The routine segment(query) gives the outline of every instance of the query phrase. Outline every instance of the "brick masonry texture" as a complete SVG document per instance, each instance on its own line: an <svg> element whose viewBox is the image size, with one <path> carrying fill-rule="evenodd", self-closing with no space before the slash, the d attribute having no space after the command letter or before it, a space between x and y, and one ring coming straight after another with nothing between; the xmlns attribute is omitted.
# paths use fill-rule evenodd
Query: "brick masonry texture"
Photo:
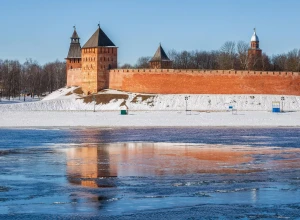
<svg viewBox="0 0 300 220"><path fill-rule="evenodd" d="M76 68L78 69L71 69L67 70L67 86L80 86L81 88L82 84L82 75L81 68Z"/></svg>
<svg viewBox="0 0 300 220"><path fill-rule="evenodd" d="M159 69L115 69L109 71L109 88L119 90L130 92L144 93L171 94L267 94L290 95L300 95L300 73L290 72L272 72L250 71L231 71L219 70L211 71L189 70Z"/></svg>

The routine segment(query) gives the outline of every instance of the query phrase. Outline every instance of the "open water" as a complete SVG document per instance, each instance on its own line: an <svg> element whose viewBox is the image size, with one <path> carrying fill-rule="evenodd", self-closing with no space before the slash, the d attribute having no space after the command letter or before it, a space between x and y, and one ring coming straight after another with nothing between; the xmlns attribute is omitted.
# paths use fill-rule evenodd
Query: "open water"
<svg viewBox="0 0 300 220"><path fill-rule="evenodd" d="M116 219L300 219L300 128L155 128L139 129L135 128L109 129L54 129L0 129L0 219Z"/></svg>

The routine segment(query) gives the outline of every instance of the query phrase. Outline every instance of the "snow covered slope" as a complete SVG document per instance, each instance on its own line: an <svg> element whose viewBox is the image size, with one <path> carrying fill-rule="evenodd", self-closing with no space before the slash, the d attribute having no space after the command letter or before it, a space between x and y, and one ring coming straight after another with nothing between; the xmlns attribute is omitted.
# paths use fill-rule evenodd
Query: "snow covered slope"
<svg viewBox="0 0 300 220"><path fill-rule="evenodd" d="M77 87L69 87L67 88L62 88L55 91L50 94L43 99L44 101L48 100L59 99L68 99L77 98L83 93L81 89Z"/></svg>
<svg viewBox="0 0 300 220"><path fill-rule="evenodd" d="M143 94L128 93L111 90L100 92L94 96L83 96L80 88L74 87L69 88L62 88L52 93L40 101L28 103L8 104L0 104L0 111L46 111L93 110L95 106L95 110L119 110L123 106L127 106L129 110L143 110L147 111L152 110L172 110L181 111L187 109L195 111L227 111L230 105L231 106L239 111L271 111L273 101L280 101L282 106L281 97L283 96L277 95L212 95L208 94L190 95L181 94L171 95ZM300 96L284 96L283 109L286 111L300 111ZM186 96L188 96L188 101L184 100Z"/></svg>

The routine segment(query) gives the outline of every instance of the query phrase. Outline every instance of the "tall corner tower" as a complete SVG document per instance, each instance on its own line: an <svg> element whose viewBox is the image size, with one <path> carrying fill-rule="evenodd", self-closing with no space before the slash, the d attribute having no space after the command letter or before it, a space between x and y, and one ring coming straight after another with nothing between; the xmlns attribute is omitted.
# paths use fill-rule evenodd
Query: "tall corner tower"
<svg viewBox="0 0 300 220"><path fill-rule="evenodd" d="M82 88L85 93L88 94L96 93L101 90L108 88L109 80L109 70L117 67L117 52L118 48L114 44L103 31L98 24L98 28L96 31L91 37L85 44L82 48L81 52L82 62L82 74L83 79Z"/></svg>
<svg viewBox="0 0 300 220"><path fill-rule="evenodd" d="M76 28L74 25L74 30L72 35L71 37L71 41L69 50L67 58L65 58L66 60L66 70L68 73L68 70L77 68L81 68L81 52L80 39L77 33Z"/></svg>
<svg viewBox="0 0 300 220"><path fill-rule="evenodd" d="M150 68L155 69L168 69L172 68L172 61L169 59L161 45L162 44L160 44L156 52L152 58L149 62L150 64Z"/></svg>
<svg viewBox="0 0 300 220"><path fill-rule="evenodd" d="M248 51L248 69L253 70L259 69L261 65L262 50L259 47L259 39L256 33L256 29L254 27L254 32L251 38L250 47Z"/></svg>

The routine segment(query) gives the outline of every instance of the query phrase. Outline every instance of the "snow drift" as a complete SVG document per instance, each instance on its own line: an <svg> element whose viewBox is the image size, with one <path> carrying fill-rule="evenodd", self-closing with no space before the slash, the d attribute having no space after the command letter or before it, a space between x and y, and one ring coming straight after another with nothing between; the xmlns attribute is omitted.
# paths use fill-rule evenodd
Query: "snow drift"
<svg viewBox="0 0 300 220"><path fill-rule="evenodd" d="M34 102L11 104L0 104L0 111L69 111L73 110L78 111L95 110L119 110L123 106L127 106L129 110L140 110L145 111L154 110L158 111L167 110L181 111L186 109L194 111L227 111L229 106L240 111L271 111L272 107L272 102L276 101L280 102L281 106L286 111L300 111L300 96L284 96L285 99L282 103L280 95L219 95L203 94L195 95L183 94L177 95L145 94L129 93L111 90L102 91L95 95L83 96L80 88L76 87L72 87L70 88L62 88L52 93L40 101ZM188 100L184 100L187 95Z"/></svg>

